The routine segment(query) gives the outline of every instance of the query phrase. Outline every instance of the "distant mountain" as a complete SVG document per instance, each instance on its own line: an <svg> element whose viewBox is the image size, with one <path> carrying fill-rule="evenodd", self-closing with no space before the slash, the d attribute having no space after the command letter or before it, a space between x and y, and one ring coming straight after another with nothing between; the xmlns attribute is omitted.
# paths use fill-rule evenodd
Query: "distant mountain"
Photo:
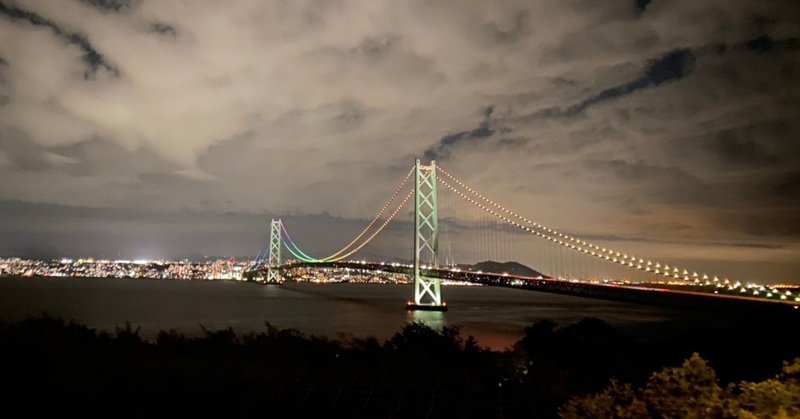
<svg viewBox="0 0 800 419"><path fill-rule="evenodd" d="M504 262L488 261L484 261L471 266L472 270L499 274L506 273L517 276L530 277L544 276L543 274L529 267L513 261Z"/></svg>

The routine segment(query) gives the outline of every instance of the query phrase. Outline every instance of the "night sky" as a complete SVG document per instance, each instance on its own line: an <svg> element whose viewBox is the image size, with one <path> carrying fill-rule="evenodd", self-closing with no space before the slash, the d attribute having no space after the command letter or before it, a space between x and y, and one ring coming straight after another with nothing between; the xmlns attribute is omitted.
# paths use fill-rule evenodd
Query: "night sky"
<svg viewBox="0 0 800 419"><path fill-rule="evenodd" d="M612 247L746 279L800 282L800 5L797 1L676 0L599 1L308 1L0 0L0 256L53 257L65 256L146 257L253 256L265 243L270 216L283 217L295 238L311 252L326 254L347 242L374 215L416 158L433 159L486 195L540 223ZM411 253L410 230L389 231L409 242L398 251L398 241L387 241L373 253Z"/></svg>

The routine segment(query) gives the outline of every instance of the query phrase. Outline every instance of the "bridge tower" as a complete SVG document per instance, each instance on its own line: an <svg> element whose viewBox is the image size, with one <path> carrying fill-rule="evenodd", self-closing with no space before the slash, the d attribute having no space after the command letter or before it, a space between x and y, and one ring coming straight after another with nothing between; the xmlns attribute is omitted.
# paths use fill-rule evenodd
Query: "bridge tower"
<svg viewBox="0 0 800 419"><path fill-rule="evenodd" d="M425 265L428 270L438 268L438 216L436 166L435 161L431 161L430 165L422 165L418 158L415 163L415 186L414 249L414 282L415 294L413 302L409 301L406 308L412 310L446 311L447 305L442 301L440 279L426 276L421 264Z"/></svg>
<svg viewBox="0 0 800 419"><path fill-rule="evenodd" d="M267 274L266 283L271 284L278 284L282 282L282 279L280 275L281 255L281 239L282 221L279 219L271 219L270 232L269 253L267 261Z"/></svg>

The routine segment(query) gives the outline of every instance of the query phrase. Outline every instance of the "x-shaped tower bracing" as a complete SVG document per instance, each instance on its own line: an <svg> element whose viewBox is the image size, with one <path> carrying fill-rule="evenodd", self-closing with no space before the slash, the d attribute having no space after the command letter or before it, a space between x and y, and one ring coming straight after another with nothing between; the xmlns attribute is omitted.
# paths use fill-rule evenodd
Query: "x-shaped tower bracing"
<svg viewBox="0 0 800 419"><path fill-rule="evenodd" d="M279 283L283 281L280 275L281 255L281 236L282 222L279 218L278 220L272 219L270 226L270 232L269 253L267 263L267 274L266 283Z"/></svg>
<svg viewBox="0 0 800 419"><path fill-rule="evenodd" d="M440 307L444 305L441 295L440 279L425 276L421 270L421 263L428 269L438 268L438 227L436 175L436 165L434 160L429 166L421 165L418 158L415 164L415 233L414 276L415 298L414 303L418 306Z"/></svg>

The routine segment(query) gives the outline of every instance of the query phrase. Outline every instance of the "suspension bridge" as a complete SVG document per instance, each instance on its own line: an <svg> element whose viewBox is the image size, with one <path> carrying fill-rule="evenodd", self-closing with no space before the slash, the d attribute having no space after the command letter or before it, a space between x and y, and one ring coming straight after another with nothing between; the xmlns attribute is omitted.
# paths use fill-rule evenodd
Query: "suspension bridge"
<svg viewBox="0 0 800 419"><path fill-rule="evenodd" d="M406 309L445 311L447 306L442 294L442 280L452 280L581 296L660 305L702 305L708 308L753 306L759 309L798 310L800 295L796 290L779 289L727 279L606 247L542 225L486 197L433 161L427 166L417 160L369 223L337 252L324 257L313 257L295 242L281 219L271 219L268 244L255 258L247 273L250 278L268 284L281 284L287 270L301 268L338 268L362 271L378 271L400 273L413 278L414 288L413 299L408 301ZM392 222L400 223L407 216L413 226L413 260L412 264L357 261L351 259L378 238ZM460 258L473 261L496 259L531 261L535 269L533 276L475 270L469 264L455 264L453 247ZM413 196L413 211L402 212ZM281 257L283 248L293 257L286 261Z"/></svg>

